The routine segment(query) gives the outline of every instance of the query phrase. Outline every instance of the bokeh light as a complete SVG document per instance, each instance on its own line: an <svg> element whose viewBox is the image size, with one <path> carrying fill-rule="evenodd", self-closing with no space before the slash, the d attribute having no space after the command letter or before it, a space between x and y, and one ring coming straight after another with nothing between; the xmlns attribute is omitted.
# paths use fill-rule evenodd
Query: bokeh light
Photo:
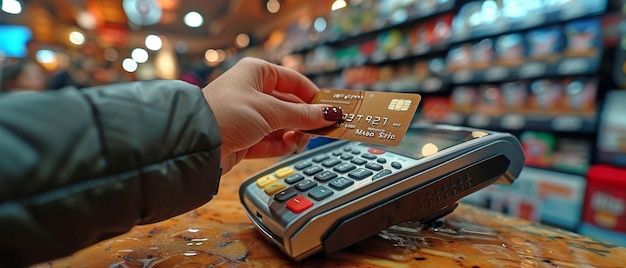
<svg viewBox="0 0 626 268"><path fill-rule="evenodd" d="M135 62L140 63L144 63L149 59L149 55L147 51L145 49L139 48L134 48L131 53L131 57Z"/></svg>
<svg viewBox="0 0 626 268"><path fill-rule="evenodd" d="M147 48L154 51L158 51L162 46L163 45L162 40L159 36L151 34L152 35L148 35L145 40L145 44Z"/></svg>
<svg viewBox="0 0 626 268"><path fill-rule="evenodd" d="M138 66L137 62L130 58L127 58L123 60L122 65L123 69L128 72L131 73L135 72L137 70Z"/></svg>
<svg viewBox="0 0 626 268"><path fill-rule="evenodd" d="M187 26L195 28L200 26L202 25L204 21L202 15L197 12L193 11L189 12L184 16L184 22Z"/></svg>
<svg viewBox="0 0 626 268"><path fill-rule="evenodd" d="M73 44L79 46L84 44L86 40L84 34L78 31L71 31L69 35L69 41Z"/></svg>

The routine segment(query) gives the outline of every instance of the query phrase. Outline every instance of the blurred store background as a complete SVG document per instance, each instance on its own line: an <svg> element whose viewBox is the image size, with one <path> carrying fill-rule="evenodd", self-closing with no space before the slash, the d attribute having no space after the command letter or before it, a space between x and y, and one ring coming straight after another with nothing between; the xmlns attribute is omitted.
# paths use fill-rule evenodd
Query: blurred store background
<svg viewBox="0 0 626 268"><path fill-rule="evenodd" d="M626 246L626 77L626 7L623 0L474 0L210 0L0 0L0 64L9 67L21 62L36 63L45 79L45 88L52 90L68 86L82 87L124 81L158 79L180 79L203 86L244 56L258 57L296 69L311 78L318 86L422 94L423 101L415 122L454 124L510 132L518 136L526 153L526 168L513 186L493 186L468 197L464 201L617 244ZM1 91L11 90L12 85L3 83Z"/></svg>

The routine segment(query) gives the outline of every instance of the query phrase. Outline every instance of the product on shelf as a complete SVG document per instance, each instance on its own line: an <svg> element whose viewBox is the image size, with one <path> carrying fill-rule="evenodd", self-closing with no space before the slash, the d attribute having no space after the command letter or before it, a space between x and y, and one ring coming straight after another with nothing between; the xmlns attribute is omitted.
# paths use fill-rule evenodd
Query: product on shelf
<svg viewBox="0 0 626 268"><path fill-rule="evenodd" d="M533 131L524 131L520 136L520 141L526 157L525 164L531 166L547 168L552 165L552 157L554 152L555 144L555 137L552 133Z"/></svg>
<svg viewBox="0 0 626 268"><path fill-rule="evenodd" d="M359 45L359 58L362 60L359 60L361 65L365 63L367 60L371 58L374 53L375 53L377 48L377 44L375 40L370 40L372 41L363 42L363 43Z"/></svg>
<svg viewBox="0 0 626 268"><path fill-rule="evenodd" d="M481 14L482 4L478 1L472 1L462 6L453 20L452 25L453 36L455 36L454 40L464 40L472 36L474 29L479 22Z"/></svg>
<svg viewBox="0 0 626 268"><path fill-rule="evenodd" d="M598 158L600 162L623 167L626 167L626 95L626 91L622 90L612 90L607 93L604 108L602 113L598 130L597 148Z"/></svg>
<svg viewBox="0 0 626 268"><path fill-rule="evenodd" d="M585 174L587 171L591 162L592 148L592 143L586 139L580 138L573 138L558 136L552 133L535 131L524 131L520 136L520 141L526 157L525 164L529 166L544 168L565 172L579 174Z"/></svg>
<svg viewBox="0 0 626 268"><path fill-rule="evenodd" d="M331 70L337 68L336 53L331 47L327 46L319 46L314 49L308 53L305 59L306 68L308 72L318 72L322 71Z"/></svg>
<svg viewBox="0 0 626 268"><path fill-rule="evenodd" d="M550 112L555 112L561 110L563 97L563 91L561 83L555 80L547 79L540 79L532 82L530 88L532 93L530 97L531 101L531 110L541 113Z"/></svg>
<svg viewBox="0 0 626 268"><path fill-rule="evenodd" d="M584 174L587 172L590 165L592 152L592 144L589 140L562 137L558 137L555 148L552 156L550 168L557 170L579 174Z"/></svg>
<svg viewBox="0 0 626 268"><path fill-rule="evenodd" d="M547 170L525 167L522 171L516 183L511 185L493 185L466 197L461 201L504 212L511 215L527 219L532 221L544 223L571 231L576 231L581 223L586 181L583 176L568 174Z"/></svg>
<svg viewBox="0 0 626 268"><path fill-rule="evenodd" d="M566 39L566 44L564 52L567 57L595 57L598 55L601 44L601 31L600 20L596 18L580 20L567 23L563 28Z"/></svg>
<svg viewBox="0 0 626 268"><path fill-rule="evenodd" d="M423 99L420 110L420 114L419 118L428 122L444 122L449 114L451 110L451 106L449 98L444 97L429 97Z"/></svg>
<svg viewBox="0 0 626 268"><path fill-rule="evenodd" d="M453 18L453 13L446 13L438 16L426 22L426 30L425 41L427 45L433 46L448 40L452 35L452 30L451 26Z"/></svg>
<svg viewBox="0 0 626 268"><path fill-rule="evenodd" d="M449 50L446 61L447 67L448 72L452 73L459 70L465 70L471 68L472 56L472 44L467 43L457 46L453 47Z"/></svg>
<svg viewBox="0 0 626 268"><path fill-rule="evenodd" d="M561 14L558 16L562 19L569 19L589 15L600 13L606 9L608 2L607 0L569 0L567 1L546 1L546 4L552 4L554 9L559 10L557 11Z"/></svg>
<svg viewBox="0 0 626 268"><path fill-rule="evenodd" d="M475 110L475 104L478 98L477 95L477 88L470 86L458 86L453 89L451 96L452 104L452 110L458 112L465 113L469 114Z"/></svg>
<svg viewBox="0 0 626 268"><path fill-rule="evenodd" d="M380 70L378 66L370 65L360 66L347 68L343 69L342 74L344 85L341 87L345 87L362 90L366 90L371 88L373 84L380 80Z"/></svg>
<svg viewBox="0 0 626 268"><path fill-rule="evenodd" d="M567 98L566 101L566 107L569 111L577 113L581 115L595 115L596 107L596 98L598 85L596 79L582 78L569 78L564 81L565 94Z"/></svg>
<svg viewBox="0 0 626 268"><path fill-rule="evenodd" d="M415 16L423 15L427 15L432 13L436 11L437 7L445 5L450 2L454 2L454 0L422 0L420 1L414 1L415 4L413 4L412 14Z"/></svg>
<svg viewBox="0 0 626 268"><path fill-rule="evenodd" d="M395 73L394 77L387 85L388 91L397 92L407 92L412 90L416 88L416 85L420 82L413 79L414 78L411 72L412 67L409 64L405 63L403 64L397 64Z"/></svg>
<svg viewBox="0 0 626 268"><path fill-rule="evenodd" d="M499 115L502 110L503 99L501 91L498 85L486 84L484 85L480 85L478 89L478 100L477 104L476 111L481 114L492 115Z"/></svg>
<svg viewBox="0 0 626 268"><path fill-rule="evenodd" d="M495 47L497 62L498 65L505 66L520 66L525 61L526 51L526 46L523 35L518 33L514 33L512 34L508 34L498 37L495 43Z"/></svg>
<svg viewBox="0 0 626 268"><path fill-rule="evenodd" d="M494 43L492 39L488 38L483 40L473 45L472 51L471 64L471 69L478 70L482 70L487 68L491 66L495 57L495 52Z"/></svg>
<svg viewBox="0 0 626 268"><path fill-rule="evenodd" d="M560 59L563 48L563 36L561 28L558 26L544 28L530 31L526 34L526 38L528 46L528 55L530 60L552 63Z"/></svg>
<svg viewBox="0 0 626 268"><path fill-rule="evenodd" d="M528 98L528 86L526 82L522 81L515 81L502 84L501 90L503 95L504 105L505 109L510 112L522 112L525 110Z"/></svg>
<svg viewBox="0 0 626 268"><path fill-rule="evenodd" d="M391 30L380 32L376 38L376 50L373 54L371 58L372 62L381 62L390 58L399 58L407 55L409 48L409 43L407 37L403 35L401 31L397 29L391 29Z"/></svg>
<svg viewBox="0 0 626 268"><path fill-rule="evenodd" d="M426 41L427 31L427 26L423 23L419 23L409 29L408 38L410 49L413 54L422 54L427 52L430 48Z"/></svg>
<svg viewBox="0 0 626 268"><path fill-rule="evenodd" d="M392 79L395 71L393 67L388 65L383 66L372 66L376 69L371 70L375 72L375 77L370 78L372 83L369 83L369 90L378 91L386 91L387 86L388 82Z"/></svg>
<svg viewBox="0 0 626 268"><path fill-rule="evenodd" d="M586 191L585 206L583 217L584 223L581 232L592 237L624 246L626 246L626 170L607 165L597 165L591 167L587 175L588 186Z"/></svg>

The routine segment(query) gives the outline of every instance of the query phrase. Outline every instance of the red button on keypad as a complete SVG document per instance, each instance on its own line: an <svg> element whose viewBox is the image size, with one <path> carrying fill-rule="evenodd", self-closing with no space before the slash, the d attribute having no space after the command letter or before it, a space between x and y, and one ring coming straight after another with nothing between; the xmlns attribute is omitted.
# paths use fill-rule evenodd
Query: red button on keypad
<svg viewBox="0 0 626 268"><path fill-rule="evenodd" d="M290 210L295 213L300 213L311 207L314 204L304 196L298 196L293 198L286 202L286 207Z"/></svg>
<svg viewBox="0 0 626 268"><path fill-rule="evenodd" d="M385 150L376 148L369 148L368 151L369 153L374 154L381 154L385 153Z"/></svg>

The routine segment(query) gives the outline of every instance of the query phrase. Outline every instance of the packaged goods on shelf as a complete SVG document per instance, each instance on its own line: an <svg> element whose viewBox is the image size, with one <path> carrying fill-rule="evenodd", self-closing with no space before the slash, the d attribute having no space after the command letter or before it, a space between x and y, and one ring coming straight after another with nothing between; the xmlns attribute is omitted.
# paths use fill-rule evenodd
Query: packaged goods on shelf
<svg viewBox="0 0 626 268"><path fill-rule="evenodd" d="M621 245L626 247L626 170L608 165L597 165L590 168L587 177L588 183L585 200L585 207L583 216L584 224L581 228L581 233L588 236Z"/></svg>

